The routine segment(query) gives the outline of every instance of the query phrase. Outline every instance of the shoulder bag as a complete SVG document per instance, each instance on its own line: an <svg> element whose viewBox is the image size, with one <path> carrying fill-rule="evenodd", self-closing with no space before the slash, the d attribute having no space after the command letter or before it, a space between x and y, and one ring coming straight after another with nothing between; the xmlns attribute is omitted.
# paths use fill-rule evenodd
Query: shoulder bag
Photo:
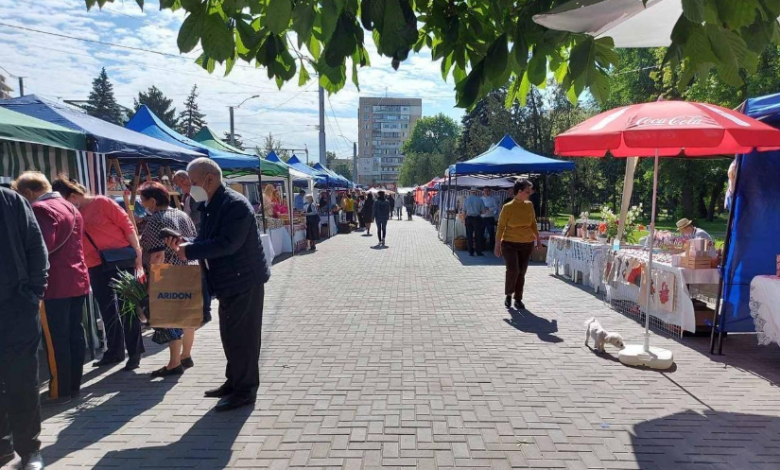
<svg viewBox="0 0 780 470"><path fill-rule="evenodd" d="M136 265L137 254L135 250L131 245L123 248L100 250L87 232L85 227L84 234L90 243L98 253L102 263L99 267L103 272L114 272L120 269L133 269Z"/></svg>

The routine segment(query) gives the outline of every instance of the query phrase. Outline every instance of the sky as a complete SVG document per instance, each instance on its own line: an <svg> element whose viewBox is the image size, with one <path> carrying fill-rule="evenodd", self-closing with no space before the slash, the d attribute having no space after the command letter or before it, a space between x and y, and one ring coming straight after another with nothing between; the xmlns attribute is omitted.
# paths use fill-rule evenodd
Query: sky
<svg viewBox="0 0 780 470"><path fill-rule="evenodd" d="M103 8L87 11L84 0L37 0L33 2L18 0L0 0L0 71L17 93L17 81L13 76L24 76L25 94L36 94L52 100L87 100L93 80L103 66L107 69L118 103L132 108L134 97L154 84L173 100L178 114L193 85L198 85L200 110L205 113L208 125L220 135L229 129L228 105L237 105L247 98L259 94L235 110L235 128L247 145L261 145L269 131L287 148L301 149L307 146L312 161L316 160L319 152L317 87L316 79L299 88L297 76L280 90L263 69L240 61L227 78L219 67L212 75L194 63L198 49L187 55L179 54L175 39L186 12L160 11L158 1L148 0L142 12L134 0L117 0ZM341 91L326 98L326 148L341 158L352 157L352 143L358 136L357 114L359 97L381 96L422 98L424 116L444 113L459 122L463 112L455 106L453 83L442 80L439 62L433 62L428 51L412 56L396 71L392 69L389 58L378 56L371 35L366 34L372 67L363 67L359 73L360 91L349 81ZM177 55L173 57L22 30L7 25L29 28L79 38Z"/></svg>

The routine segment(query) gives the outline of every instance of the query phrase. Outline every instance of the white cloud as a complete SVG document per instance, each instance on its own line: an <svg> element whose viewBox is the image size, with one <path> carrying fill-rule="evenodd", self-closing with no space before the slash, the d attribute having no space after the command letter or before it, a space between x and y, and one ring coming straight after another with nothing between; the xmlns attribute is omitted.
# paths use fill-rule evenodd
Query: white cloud
<svg viewBox="0 0 780 470"><path fill-rule="evenodd" d="M249 101L235 112L237 132L260 144L269 131L279 138L285 146L299 148L307 147L313 159L318 155L318 104L316 83L312 82L302 88L297 88L297 78L279 91L275 83L267 78L266 71L241 62L227 78L219 70L211 75L192 62L197 53L172 57L51 36L0 26L0 64L11 73L25 77L25 91L53 99L87 99L92 83L102 67L106 67L119 103L130 108L137 93L155 84L180 108L192 86L197 84L200 92L199 105L209 124L220 135L229 128L228 108L253 95L260 97ZM143 12L131 1L117 1L100 10L87 11L83 0L39 0L20 7L17 0L0 0L0 19L4 23L93 40L179 55L175 40L185 13L158 10L157 6L148 4ZM327 147L343 157L352 153L352 146L340 134L353 141L358 137L357 109L359 96L398 96L422 98L424 114L429 115L442 112L458 120L463 112L455 107L453 84L442 81L439 62L432 62L428 52L410 57L396 72L390 65L390 59L378 55L371 39L367 36L372 66L359 70L360 91L349 81L342 91L325 99Z"/></svg>

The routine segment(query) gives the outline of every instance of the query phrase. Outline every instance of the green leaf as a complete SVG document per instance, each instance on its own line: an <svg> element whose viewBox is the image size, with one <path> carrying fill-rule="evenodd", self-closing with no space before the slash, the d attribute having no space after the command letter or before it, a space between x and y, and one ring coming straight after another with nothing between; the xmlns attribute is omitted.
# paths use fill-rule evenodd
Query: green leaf
<svg viewBox="0 0 780 470"><path fill-rule="evenodd" d="M498 37L493 43L488 50L485 59L486 64L485 69L488 79L497 87L503 86L509 78L508 76L511 71L507 66L508 58L508 47L506 34Z"/></svg>
<svg viewBox="0 0 780 470"><path fill-rule="evenodd" d="M308 71L304 65L302 61L301 61L300 65L299 76L298 87L302 86L309 82L310 78Z"/></svg>
<svg viewBox="0 0 780 470"><path fill-rule="evenodd" d="M521 81L516 96L520 103L521 108L525 106L527 102L527 96L531 89L531 83L528 77L528 73L527 71L523 73Z"/></svg>
<svg viewBox="0 0 780 470"><path fill-rule="evenodd" d="M528 62L528 52L529 54L528 46L523 37L518 37L513 45L511 54L513 58L514 62L514 71L519 74L519 72L525 70L526 66Z"/></svg>
<svg viewBox="0 0 780 470"><path fill-rule="evenodd" d="M561 61L558 67L554 72L554 77L557 83L563 83L564 80L569 70L568 66L568 62L564 61Z"/></svg>
<svg viewBox="0 0 780 470"><path fill-rule="evenodd" d="M316 13L313 4L309 1L298 1L292 13L293 29L295 31L298 38L298 47L300 48L303 44L308 42L312 35L312 30L314 25Z"/></svg>
<svg viewBox="0 0 780 470"><path fill-rule="evenodd" d="M268 6L266 12L266 24L273 34L278 35L287 30L292 16L292 5L291 0L272 0L268 2Z"/></svg>
<svg viewBox="0 0 780 470"><path fill-rule="evenodd" d="M205 15L200 11L192 11L185 19L179 31L177 39L177 43L179 50L183 53L189 53L197 46L203 32Z"/></svg>
<svg viewBox="0 0 780 470"><path fill-rule="evenodd" d="M260 43L266 35L263 31L258 31L251 25L242 20L237 20L235 23L236 29L241 42L246 49L250 51L258 47Z"/></svg>
<svg viewBox="0 0 780 470"><path fill-rule="evenodd" d="M181 5L186 11L191 12L198 10L202 10L202 5L203 5L201 0L180 0Z"/></svg>
<svg viewBox="0 0 780 470"><path fill-rule="evenodd" d="M520 86L521 78L515 75L512 84L508 87L507 91L507 95L505 101L505 107L510 108L512 107L517 96Z"/></svg>
<svg viewBox="0 0 780 470"><path fill-rule="evenodd" d="M323 0L320 12L320 16L322 31L322 41L327 44L334 33L339 17L339 11L336 3L332 0Z"/></svg>
<svg viewBox="0 0 780 470"><path fill-rule="evenodd" d="M612 66L616 66L619 61L619 57L614 45L614 40L610 37L595 39L594 43L596 59L600 66L606 69Z"/></svg>
<svg viewBox="0 0 780 470"><path fill-rule="evenodd" d="M454 54L450 53L443 58L441 62L441 67L442 79L446 82L451 69L453 65L453 58Z"/></svg>
<svg viewBox="0 0 780 470"><path fill-rule="evenodd" d="M224 76L228 76L231 72L234 66L236 61L236 57L234 56L235 57L231 57L226 60L226 67Z"/></svg>
<svg viewBox="0 0 780 470"><path fill-rule="evenodd" d="M481 61L473 68L464 81L458 84L457 91L458 98L457 105L458 107L469 108L475 103L479 95L480 89L485 78L484 75L484 61Z"/></svg>
<svg viewBox="0 0 780 470"><path fill-rule="evenodd" d="M201 41L204 53L217 62L222 62L233 55L235 44L232 30L228 26L225 20L218 14L210 14L205 16Z"/></svg>
<svg viewBox="0 0 780 470"><path fill-rule="evenodd" d="M713 0L717 6L720 22L727 24L729 28L736 30L743 27L751 24L755 19L759 9L761 8L757 0Z"/></svg>
<svg viewBox="0 0 780 470"><path fill-rule="evenodd" d="M547 58L545 55L534 53L528 65L527 74L526 74L530 83L534 85L539 85L546 81L547 67Z"/></svg>
<svg viewBox="0 0 780 470"><path fill-rule="evenodd" d="M592 76L592 78L589 84L589 90L598 103L605 103L609 97L609 79L607 75L598 69Z"/></svg>
<svg viewBox="0 0 780 470"><path fill-rule="evenodd" d="M136 0L136 2L142 11L143 11L144 4L144 0Z"/></svg>
<svg viewBox="0 0 780 470"><path fill-rule="evenodd" d="M707 25L707 31L715 56L726 66L738 69L744 59L747 52L747 46L740 36L733 32L717 26L711 25Z"/></svg>
<svg viewBox="0 0 780 470"><path fill-rule="evenodd" d="M216 64L216 62L204 53L195 60L196 64L200 65L203 69L207 70L210 74L214 72Z"/></svg>
<svg viewBox="0 0 780 470"><path fill-rule="evenodd" d="M307 47L312 56L315 61L318 61L321 55L322 45L320 41L312 36L307 44Z"/></svg>
<svg viewBox="0 0 780 470"><path fill-rule="evenodd" d="M713 63L717 61L715 54L713 51L711 42L704 27L695 27L692 31L685 46L686 55L697 63L709 62Z"/></svg>
<svg viewBox="0 0 780 470"><path fill-rule="evenodd" d="M700 24L705 21L704 0L682 0L683 13L691 22Z"/></svg>
<svg viewBox="0 0 780 470"><path fill-rule="evenodd" d="M352 81L359 92L360 88L358 76L358 61L357 63L353 57L352 66Z"/></svg>

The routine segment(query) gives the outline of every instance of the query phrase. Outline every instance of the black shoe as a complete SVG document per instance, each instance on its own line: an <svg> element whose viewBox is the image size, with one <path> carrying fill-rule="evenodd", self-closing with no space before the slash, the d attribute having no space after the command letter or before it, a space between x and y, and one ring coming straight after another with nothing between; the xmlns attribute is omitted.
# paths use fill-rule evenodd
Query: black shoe
<svg viewBox="0 0 780 470"><path fill-rule="evenodd" d="M63 396L56 398L47 398L41 401L41 407L52 407L64 405L71 403L73 397L69 396Z"/></svg>
<svg viewBox="0 0 780 470"><path fill-rule="evenodd" d="M189 358L182 358L181 360L181 364L184 369L188 369L194 367L194 362L191 357L187 357Z"/></svg>
<svg viewBox="0 0 780 470"><path fill-rule="evenodd" d="M127 362L123 370L128 371L132 371L138 369L140 366L140 356L135 356L137 357L130 357Z"/></svg>
<svg viewBox="0 0 780 470"><path fill-rule="evenodd" d="M481 253L477 253L477 256L485 256L484 253L480 252Z"/></svg>
<svg viewBox="0 0 780 470"><path fill-rule="evenodd" d="M505 301L504 303L506 308L510 308L512 303L512 298L511 296L507 296L505 297Z"/></svg>
<svg viewBox="0 0 780 470"><path fill-rule="evenodd" d="M233 394L228 396L221 398L215 407L215 411L220 412L228 411L234 409L250 405L254 405L256 398L252 396L242 396Z"/></svg>
<svg viewBox="0 0 780 470"><path fill-rule="evenodd" d="M219 387L215 389L209 390L204 393L204 397L209 398L220 398L230 396L232 393L232 387L226 384L224 384Z"/></svg>
<svg viewBox="0 0 780 470"><path fill-rule="evenodd" d="M174 376L182 375L184 371L183 365L182 364L172 369L168 369L167 367L163 367L159 369L152 372L151 375L152 378L157 378L161 377Z"/></svg>
<svg viewBox="0 0 780 470"><path fill-rule="evenodd" d="M42 470L45 468L41 454L38 450L32 454L23 457L21 462L17 468L21 470Z"/></svg>
<svg viewBox="0 0 780 470"><path fill-rule="evenodd" d="M525 307L522 301L517 299L515 299L515 303L514 304L516 309L521 310L525 309Z"/></svg>
<svg viewBox="0 0 780 470"><path fill-rule="evenodd" d="M91 367L100 367L111 366L116 364L122 362L123 359L115 359L103 357L98 361L94 362Z"/></svg>
<svg viewBox="0 0 780 470"><path fill-rule="evenodd" d="M470 252L469 255L470 256L472 257L476 255L472 252Z"/></svg>

